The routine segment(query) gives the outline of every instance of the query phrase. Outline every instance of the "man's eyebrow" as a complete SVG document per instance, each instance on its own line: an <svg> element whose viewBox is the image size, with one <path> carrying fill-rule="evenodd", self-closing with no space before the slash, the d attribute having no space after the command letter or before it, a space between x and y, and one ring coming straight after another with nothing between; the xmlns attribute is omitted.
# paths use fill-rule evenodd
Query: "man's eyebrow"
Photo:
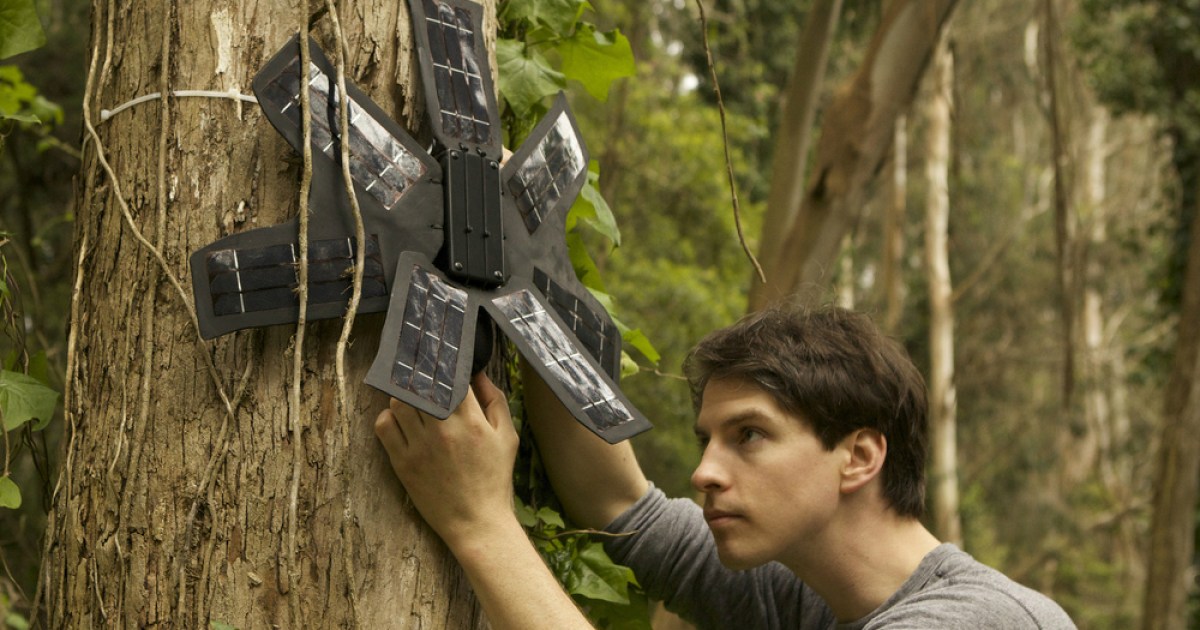
<svg viewBox="0 0 1200 630"><path fill-rule="evenodd" d="M767 416L756 407L751 407L730 416L719 421L716 428L718 430L746 422L756 420L761 420ZM708 430L701 428L697 422L693 427L693 431L698 438L707 438L710 434Z"/></svg>

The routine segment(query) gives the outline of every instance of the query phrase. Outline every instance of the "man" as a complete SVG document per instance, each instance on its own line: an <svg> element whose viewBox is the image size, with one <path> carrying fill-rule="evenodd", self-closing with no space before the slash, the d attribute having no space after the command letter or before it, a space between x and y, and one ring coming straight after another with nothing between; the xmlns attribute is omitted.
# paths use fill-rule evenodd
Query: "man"
<svg viewBox="0 0 1200 630"><path fill-rule="evenodd" d="M606 542L614 560L631 566L648 593L702 628L1074 628L1070 620L1054 602L1014 582L929 533L919 521L924 502L926 404L923 380L901 347L880 333L866 316L835 308L807 311L777 308L754 314L705 338L692 352L686 366L699 409L695 428L704 453L691 482L704 496L704 508L684 499L669 500L646 481L627 442L609 447L577 424L529 369L524 374L530 421L550 479L569 517L581 526L635 534ZM503 394L483 377L475 378L472 396L446 421L433 420L396 401L376 419L376 430L413 502L461 562L496 628L587 628L587 623L541 562L512 514L510 477L517 443Z"/></svg>

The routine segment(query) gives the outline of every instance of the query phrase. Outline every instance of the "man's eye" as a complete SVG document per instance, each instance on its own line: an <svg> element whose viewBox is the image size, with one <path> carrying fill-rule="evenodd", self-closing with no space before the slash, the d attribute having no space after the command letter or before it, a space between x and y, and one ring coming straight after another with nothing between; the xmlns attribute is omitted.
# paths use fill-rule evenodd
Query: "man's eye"
<svg viewBox="0 0 1200 630"><path fill-rule="evenodd" d="M757 429L751 428L742 428L740 435L740 443L747 443L756 441L764 438L765 434Z"/></svg>

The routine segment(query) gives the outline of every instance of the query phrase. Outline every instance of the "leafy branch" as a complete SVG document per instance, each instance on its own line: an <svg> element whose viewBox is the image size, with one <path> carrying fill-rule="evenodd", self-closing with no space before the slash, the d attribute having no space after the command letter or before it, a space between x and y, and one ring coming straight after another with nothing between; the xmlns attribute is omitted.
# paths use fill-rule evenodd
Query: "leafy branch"
<svg viewBox="0 0 1200 630"><path fill-rule="evenodd" d="M502 118L508 147L520 145L548 110L548 99L566 88L569 80L580 84L592 97L605 102L612 81L635 74L634 61L629 41L617 30L603 32L584 18L589 5L585 0L506 0L499 7L500 33L497 43L498 79L502 105ZM649 604L630 568L615 564L594 536L600 532L569 527L547 482L540 459L528 440L523 440L515 476L517 517L554 575L599 628L649 629ZM584 230L597 234L616 248L622 239L611 209L599 191L599 162L591 161L584 187L566 217L568 253L578 278L613 316L615 302L605 289L598 268L585 246ZM612 316L627 345L634 348L655 364L660 356L644 334ZM523 398L515 364L510 364L510 381L516 383L511 401L514 417L523 420ZM623 352L622 372L638 372L640 367Z"/></svg>

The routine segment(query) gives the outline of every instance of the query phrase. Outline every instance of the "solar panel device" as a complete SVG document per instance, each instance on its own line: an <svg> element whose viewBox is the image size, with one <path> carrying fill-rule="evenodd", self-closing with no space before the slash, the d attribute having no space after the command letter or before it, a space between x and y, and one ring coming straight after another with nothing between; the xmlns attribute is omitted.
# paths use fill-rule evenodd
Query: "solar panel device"
<svg viewBox="0 0 1200 630"><path fill-rule="evenodd" d="M432 124L433 146L428 152L359 89L347 83L349 170L366 231L364 276L359 313L387 312L381 342L365 382L433 416L445 418L464 400L471 374L487 361L492 330L503 331L578 421L611 444L651 428L618 387L621 338L610 316L574 275L565 240L565 215L587 179L588 152L562 94L527 139L503 166L498 110L482 32L482 8L466 0L410 0L420 71ZM268 120L297 151L303 147L300 90L309 90L313 155L308 248L307 319L342 317L352 290L349 272L358 252L342 175L336 73L316 43L310 40L311 64L302 68L299 36L292 38L256 75L253 87ZM298 321L299 224L293 221L230 235L194 252L189 260L202 336L211 338L240 329Z"/></svg>

